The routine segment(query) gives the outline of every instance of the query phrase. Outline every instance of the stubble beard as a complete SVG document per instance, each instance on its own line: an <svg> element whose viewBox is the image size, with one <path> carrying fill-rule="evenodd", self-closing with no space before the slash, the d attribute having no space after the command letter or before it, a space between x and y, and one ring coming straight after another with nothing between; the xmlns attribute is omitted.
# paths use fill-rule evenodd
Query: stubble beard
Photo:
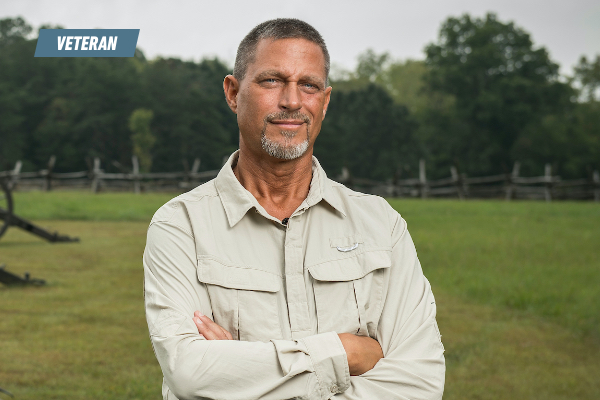
<svg viewBox="0 0 600 400"><path fill-rule="evenodd" d="M271 156L278 159L287 160L293 160L301 157L307 152L309 145L310 133L310 119L305 114L299 113L289 113L281 112L279 113L269 114L265 119L264 127L261 133L261 144L263 149ZM299 119L304 120L307 126L306 133L306 139L302 142L298 144L293 144L292 139L300 132L283 130L279 133L285 138L283 143L276 142L266 137L266 133L267 123L275 119Z"/></svg>

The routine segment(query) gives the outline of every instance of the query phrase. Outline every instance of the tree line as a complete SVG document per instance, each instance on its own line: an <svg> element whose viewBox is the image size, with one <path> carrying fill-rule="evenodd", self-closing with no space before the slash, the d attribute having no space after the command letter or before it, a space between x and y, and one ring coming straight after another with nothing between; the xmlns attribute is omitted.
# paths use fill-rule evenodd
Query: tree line
<svg viewBox="0 0 600 400"><path fill-rule="evenodd" d="M425 48L425 59L400 61L369 50L360 55L355 71L337 70L332 71L332 99L314 151L328 173L335 178L345 166L353 176L381 181L416 176L419 158L427 160L429 177L448 176L450 165L471 176L510 172L514 162L520 160L522 175L540 175L548 162L563 177L586 177L600 167L600 56L590 60L583 56L571 77L562 77L545 48L534 46L530 35L512 22L502 22L492 13L480 18L467 15L448 18L440 28L438 40ZM235 117L223 99L222 79L231 69L219 59L204 59L199 62L160 58L148 60L139 48L133 58L33 58L37 39L31 37L33 28L21 18L0 19L0 169L10 169L18 159L23 161L23 171L43 168L52 154L57 157L55 171L89 170L93 159L98 156L106 170L130 170L132 154L138 155L142 171L175 171L188 169L195 158L201 158L203 170L220 168L223 158L238 147L238 131Z"/></svg>

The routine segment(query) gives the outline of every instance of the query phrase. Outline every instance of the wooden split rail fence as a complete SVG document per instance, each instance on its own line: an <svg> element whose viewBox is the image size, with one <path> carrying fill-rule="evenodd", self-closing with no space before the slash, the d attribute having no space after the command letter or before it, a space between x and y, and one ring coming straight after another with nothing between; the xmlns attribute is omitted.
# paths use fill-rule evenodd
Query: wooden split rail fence
<svg viewBox="0 0 600 400"><path fill-rule="evenodd" d="M427 180L425 161L419 160L419 178L399 179L395 181L382 182L352 177L345 167L337 180L357 190L389 197L452 197L462 199L473 198L536 199L550 201L554 199L593 200L600 203L600 174L595 170L592 177L586 179L564 180L558 176L552 175L551 166L547 163L543 176L527 177L520 176L520 162L515 162L512 173L481 177L472 177L459 173L454 166L450 167L450 177L434 180ZM98 158L94 159L92 170L68 173L57 173L53 171L56 160L54 156L49 159L47 168L36 172L21 172L22 163L18 161L13 170L0 172L0 178L4 178L11 188L37 188L48 191L55 187L68 188L89 188L92 192L125 190L137 193L144 191L182 191L190 189L213 178L218 174L218 170L199 172L200 160L196 158L191 169L181 172L151 173L140 173L137 157L132 156L132 172L112 173L104 172Z"/></svg>
<svg viewBox="0 0 600 400"><path fill-rule="evenodd" d="M366 179L352 178L345 168L338 180L348 186L360 191L381 195L387 197L452 197L461 199L470 198L502 198L507 200L518 199L533 199L550 201L554 199L567 200L593 200L600 203L600 173L595 171L590 179L562 180L560 176L552 175L551 166L547 163L544 175L533 177L523 177L519 176L520 168L520 163L516 162L513 167L512 173L480 177L469 177L465 174L459 174L455 166L450 167L450 177L434 180L427 180L424 160L419 161L419 178L400 179L383 183Z"/></svg>
<svg viewBox="0 0 600 400"><path fill-rule="evenodd" d="M56 160L53 156L48 163L48 168L33 172L21 172L22 163L18 160L13 170L0 172L0 178L4 178L11 189L20 188L38 188L45 191L51 191L54 187L67 188L88 188L95 193L102 191L117 191L130 190L138 194L143 190L165 190L174 191L191 189L202 182L207 181L217 176L218 170L199 172L200 160L196 159L190 171L158 173L140 173L137 157L133 156L132 161L132 172L112 173L106 172L102 169L99 158L95 158L92 170L67 173L57 173L52 171Z"/></svg>

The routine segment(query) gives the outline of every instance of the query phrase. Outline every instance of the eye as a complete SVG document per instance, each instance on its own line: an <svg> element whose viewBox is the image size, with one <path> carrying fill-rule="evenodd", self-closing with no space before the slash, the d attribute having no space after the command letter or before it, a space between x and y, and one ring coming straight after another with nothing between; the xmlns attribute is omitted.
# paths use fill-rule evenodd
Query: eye
<svg viewBox="0 0 600 400"><path fill-rule="evenodd" d="M314 93L318 91L319 90L319 86L315 84L308 82L306 82L302 84L302 86L304 89L306 91L310 93Z"/></svg>
<svg viewBox="0 0 600 400"><path fill-rule="evenodd" d="M280 81L276 78L264 78L266 79L262 79L259 84L264 87L268 87L266 88L272 87L276 87L279 83Z"/></svg>

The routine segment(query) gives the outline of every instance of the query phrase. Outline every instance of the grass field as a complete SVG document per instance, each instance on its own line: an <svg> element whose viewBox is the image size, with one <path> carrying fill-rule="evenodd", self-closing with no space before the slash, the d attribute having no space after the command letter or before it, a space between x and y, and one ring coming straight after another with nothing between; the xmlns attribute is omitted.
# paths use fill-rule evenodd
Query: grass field
<svg viewBox="0 0 600 400"><path fill-rule="evenodd" d="M406 218L425 272L431 282L437 298L439 323L446 349L447 370L445 399L600 399L600 256L600 205L589 203L550 203L532 202L391 200L391 204ZM154 210L172 196L163 194L134 194L42 193L15 193L16 212L58 232L81 237L81 243L51 245L13 227L0 241L0 261L12 271L46 279L49 284L39 288L0 288L0 386L14 393L17 399L160 399L161 373L150 347L143 310L141 256L148 222Z"/></svg>

